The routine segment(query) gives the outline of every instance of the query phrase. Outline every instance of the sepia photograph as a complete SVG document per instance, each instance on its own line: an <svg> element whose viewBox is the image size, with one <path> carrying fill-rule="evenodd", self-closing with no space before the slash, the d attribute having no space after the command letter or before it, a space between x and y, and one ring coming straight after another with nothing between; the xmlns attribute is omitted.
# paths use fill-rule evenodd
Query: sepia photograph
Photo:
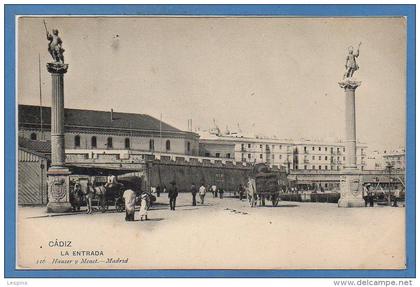
<svg viewBox="0 0 420 287"><path fill-rule="evenodd" d="M20 270L397 270L407 269L406 195L416 190L406 190L407 86L407 17L175 16L89 16L29 15L16 17L16 256L15 269Z"/></svg>

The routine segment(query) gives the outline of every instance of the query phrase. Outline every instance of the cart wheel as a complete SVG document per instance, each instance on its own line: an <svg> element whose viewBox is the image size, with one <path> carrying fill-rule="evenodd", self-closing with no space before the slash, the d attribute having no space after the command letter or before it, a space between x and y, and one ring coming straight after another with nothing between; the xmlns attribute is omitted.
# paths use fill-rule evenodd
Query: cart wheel
<svg viewBox="0 0 420 287"><path fill-rule="evenodd" d="M121 203L117 202L116 201L115 208L117 212L122 212L124 211L124 207Z"/></svg>
<svg viewBox="0 0 420 287"><path fill-rule="evenodd" d="M101 212L104 213L109 209L108 203L107 202L105 203L104 204L100 206Z"/></svg>

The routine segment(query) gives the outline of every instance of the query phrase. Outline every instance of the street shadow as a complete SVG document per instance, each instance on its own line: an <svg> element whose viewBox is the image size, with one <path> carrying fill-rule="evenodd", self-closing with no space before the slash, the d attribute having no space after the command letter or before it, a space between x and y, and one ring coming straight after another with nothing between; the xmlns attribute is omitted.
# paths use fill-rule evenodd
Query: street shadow
<svg viewBox="0 0 420 287"><path fill-rule="evenodd" d="M141 221L140 219L136 219L133 221L131 222L141 222L156 221L161 221L166 219L163 218L148 218L148 220L145 220Z"/></svg>
<svg viewBox="0 0 420 287"><path fill-rule="evenodd" d="M291 207L297 207L300 205L292 204L285 204L283 205L274 206L272 205L259 206L257 207L268 208L276 208Z"/></svg>
<svg viewBox="0 0 420 287"><path fill-rule="evenodd" d="M154 201L153 206L168 206L169 204L170 203L159 202L155 202Z"/></svg>
<svg viewBox="0 0 420 287"><path fill-rule="evenodd" d="M197 207L195 208L186 208L180 209L184 211L185 210L189 211L190 210L196 210L200 209Z"/></svg>

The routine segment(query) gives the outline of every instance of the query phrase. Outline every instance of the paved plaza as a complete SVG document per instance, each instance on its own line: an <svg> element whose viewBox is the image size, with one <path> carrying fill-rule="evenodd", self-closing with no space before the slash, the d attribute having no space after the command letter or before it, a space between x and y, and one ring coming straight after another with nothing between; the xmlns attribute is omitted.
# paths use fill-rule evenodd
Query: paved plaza
<svg viewBox="0 0 420 287"><path fill-rule="evenodd" d="M20 267L45 268L123 268L129 269L156 268L170 269L175 268L197 269L204 268L242 269L253 268L299 269L324 268L358 268L392 269L403 268L405 260L405 208L380 207L370 208L338 208L337 204L317 203L280 202L278 207L271 206L251 208L246 201L240 201L236 198L214 198L208 192L204 205L191 206L191 195L186 193L178 197L176 211L169 211L167 194L162 194L149 212L150 221L144 222L138 221L138 211L134 222L124 222L125 213L111 211L104 213L97 212L91 215L82 213L52 216L45 213L45 207L20 207L18 213L18 239L20 248L18 256ZM99 258L99 262L74 265L58 264L49 265L54 258L63 259L72 258L72 251L95 251L104 253L98 256L89 255L85 257L94 261ZM71 246L66 247L49 246L60 241L71 241ZM123 264L106 262L108 258L124 260L128 258L128 262ZM34 257L40 260L45 259L47 263L40 264L32 261Z"/></svg>

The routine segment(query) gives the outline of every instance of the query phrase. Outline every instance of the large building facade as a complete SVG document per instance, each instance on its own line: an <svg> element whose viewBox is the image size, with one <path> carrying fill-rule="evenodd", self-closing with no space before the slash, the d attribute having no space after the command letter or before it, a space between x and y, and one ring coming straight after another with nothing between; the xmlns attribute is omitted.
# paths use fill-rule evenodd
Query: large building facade
<svg viewBox="0 0 420 287"><path fill-rule="evenodd" d="M301 141L272 139L252 137L206 134L202 134L200 140L200 152L204 155L212 157L231 157L232 153L234 154L233 158L237 161L252 163L266 163L272 166L283 166L290 170L328 170L339 171L343 169L346 158L345 144L342 142L333 143L310 141ZM358 143L357 148L357 165L360 170L364 170L366 166L366 154L367 146L363 144Z"/></svg>
<svg viewBox="0 0 420 287"><path fill-rule="evenodd" d="M186 155L198 155L199 149L199 135L195 133L183 131L150 116L145 114L119 113L112 111L102 111L71 109L65 109L64 121L65 131L65 147L66 153L94 150L96 153L114 151L139 151L153 153L164 153ZM48 107L44 107L24 105L19 105L18 120L19 137L35 140L50 140L51 116L51 109Z"/></svg>

